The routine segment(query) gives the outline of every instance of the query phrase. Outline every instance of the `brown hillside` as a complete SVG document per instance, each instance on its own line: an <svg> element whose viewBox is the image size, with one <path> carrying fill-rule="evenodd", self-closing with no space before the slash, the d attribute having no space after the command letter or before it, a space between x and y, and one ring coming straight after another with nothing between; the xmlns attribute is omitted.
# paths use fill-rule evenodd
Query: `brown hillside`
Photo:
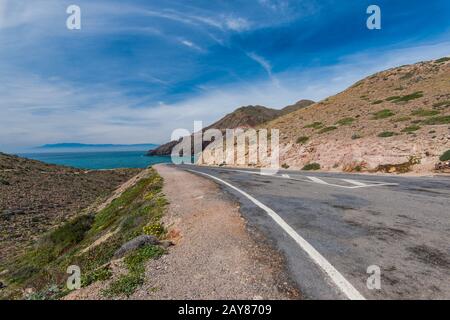
<svg viewBox="0 0 450 320"><path fill-rule="evenodd" d="M376 74L358 82L348 89L323 101L278 118L270 122L266 127L280 129L281 163L294 168L301 168L308 163L319 163L322 169L353 171L379 169L394 172L399 170L391 167L383 168L378 165L407 163L412 157L413 171L431 171L441 155L450 148L450 57L434 61L426 62L391 69Z"/></svg>
<svg viewBox="0 0 450 320"><path fill-rule="evenodd" d="M0 264L13 256L20 254L21 250L51 228L73 217L92 204L95 200L108 195L117 187L138 173L141 169L127 169L96 171L87 171L66 167L47 164L41 162L0 153Z"/></svg>

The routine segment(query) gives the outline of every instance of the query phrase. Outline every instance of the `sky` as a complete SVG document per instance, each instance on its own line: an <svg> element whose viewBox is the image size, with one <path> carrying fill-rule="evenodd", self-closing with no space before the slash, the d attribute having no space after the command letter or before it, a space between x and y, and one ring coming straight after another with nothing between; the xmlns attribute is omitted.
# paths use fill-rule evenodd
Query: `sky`
<svg viewBox="0 0 450 320"><path fill-rule="evenodd" d="M179 128L193 129L193 121L200 120L206 126L240 106L253 105L281 108L302 99L320 100L344 90L355 82L375 72L392 67L450 55L450 1L444 0L190 0L0 0L0 152L14 152L36 145L65 142L129 144L146 143L163 143L169 140L173 130ZM69 30L66 26L68 5L78 5L81 10L81 30ZM381 30L369 30L366 25L368 6L374 4L381 8Z"/></svg>

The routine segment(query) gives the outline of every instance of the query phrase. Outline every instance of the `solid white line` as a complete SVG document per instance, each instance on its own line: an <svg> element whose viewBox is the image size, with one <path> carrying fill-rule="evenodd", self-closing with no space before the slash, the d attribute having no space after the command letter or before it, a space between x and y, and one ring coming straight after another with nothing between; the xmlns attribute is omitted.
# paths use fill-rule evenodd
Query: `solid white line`
<svg viewBox="0 0 450 320"><path fill-rule="evenodd" d="M366 184L355 180L347 179L343 179L341 180L357 186L365 187L369 186Z"/></svg>
<svg viewBox="0 0 450 320"><path fill-rule="evenodd" d="M256 205L262 209L289 235L294 239L297 243L310 257L331 279L347 298L351 300L365 300L361 293L355 288L351 284L340 272L336 269L311 245L280 217L277 213L244 191L217 177L201 172L194 170L187 170L189 171L204 175L216 180L240 193L246 197Z"/></svg>
<svg viewBox="0 0 450 320"><path fill-rule="evenodd" d="M323 184L328 185L330 184L316 177L313 177L307 176L307 178L314 182L318 183L319 184Z"/></svg>

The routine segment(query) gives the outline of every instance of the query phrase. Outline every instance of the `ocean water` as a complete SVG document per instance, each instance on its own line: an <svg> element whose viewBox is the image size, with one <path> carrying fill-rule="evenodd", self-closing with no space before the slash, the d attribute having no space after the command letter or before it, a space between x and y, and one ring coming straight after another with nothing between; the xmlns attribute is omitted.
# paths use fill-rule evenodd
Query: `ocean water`
<svg viewBox="0 0 450 320"><path fill-rule="evenodd" d="M128 168L145 168L151 165L161 163L171 163L171 156L145 156L145 151L105 151L103 152L75 152L29 153L19 154L19 156L40 161L51 164L61 165L84 169L105 169Z"/></svg>

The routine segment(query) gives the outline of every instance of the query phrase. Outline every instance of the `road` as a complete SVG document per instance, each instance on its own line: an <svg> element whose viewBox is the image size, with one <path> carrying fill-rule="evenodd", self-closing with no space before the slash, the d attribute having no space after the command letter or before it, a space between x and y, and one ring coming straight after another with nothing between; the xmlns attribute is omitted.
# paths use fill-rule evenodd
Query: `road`
<svg viewBox="0 0 450 320"><path fill-rule="evenodd" d="M305 172L284 170L273 176L261 175L258 170L207 167L181 165L176 167L216 181L225 192L232 194L241 205L241 211L250 226L263 233L271 244L284 254L289 273L307 299L450 299L450 177L443 176L425 177L384 176ZM380 271L380 289L377 285L377 267ZM371 289L366 285L370 276Z"/></svg>

